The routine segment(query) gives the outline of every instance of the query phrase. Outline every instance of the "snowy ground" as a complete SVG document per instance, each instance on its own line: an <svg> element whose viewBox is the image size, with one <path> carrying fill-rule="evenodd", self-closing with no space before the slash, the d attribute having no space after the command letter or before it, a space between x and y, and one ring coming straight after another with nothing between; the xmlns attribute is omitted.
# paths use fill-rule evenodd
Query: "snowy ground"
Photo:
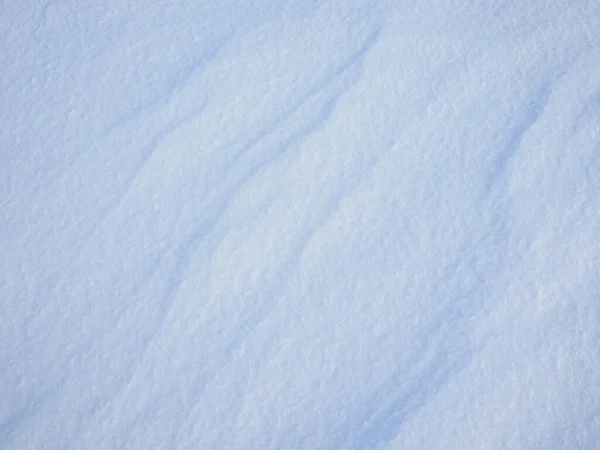
<svg viewBox="0 0 600 450"><path fill-rule="evenodd" d="M8 449L268 449L600 449L600 3L596 1L371 1L213 0L77 2L73 0L29 1L0 1L0 447Z"/></svg>

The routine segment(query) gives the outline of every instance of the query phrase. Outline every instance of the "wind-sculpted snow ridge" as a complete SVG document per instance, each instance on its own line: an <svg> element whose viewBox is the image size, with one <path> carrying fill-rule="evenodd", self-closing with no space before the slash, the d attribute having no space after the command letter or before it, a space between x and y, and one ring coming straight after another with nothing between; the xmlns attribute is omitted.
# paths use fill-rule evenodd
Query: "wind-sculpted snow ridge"
<svg viewBox="0 0 600 450"><path fill-rule="evenodd" d="M2 6L0 78L0 255L0 448L473 449L600 449L600 245L600 7L594 2L559 2L549 6L512 2L321 2L121 2L109 0L87 6L68 0Z"/></svg>

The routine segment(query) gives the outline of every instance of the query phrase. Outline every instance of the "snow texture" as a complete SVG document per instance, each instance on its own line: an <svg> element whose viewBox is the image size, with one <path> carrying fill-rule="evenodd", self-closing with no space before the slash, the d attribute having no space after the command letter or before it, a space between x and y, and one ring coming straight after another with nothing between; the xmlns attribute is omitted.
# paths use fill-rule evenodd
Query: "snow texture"
<svg viewBox="0 0 600 450"><path fill-rule="evenodd" d="M352 0L124 1L0 1L0 447L4 449L587 449L600 449L600 3L592 0L543 2L430 0L401 2Z"/></svg>

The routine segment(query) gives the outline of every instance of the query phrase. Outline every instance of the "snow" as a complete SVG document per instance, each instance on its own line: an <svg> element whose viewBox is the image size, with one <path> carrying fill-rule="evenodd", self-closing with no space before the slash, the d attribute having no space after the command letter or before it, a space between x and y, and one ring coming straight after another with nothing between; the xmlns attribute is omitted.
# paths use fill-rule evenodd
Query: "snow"
<svg viewBox="0 0 600 450"><path fill-rule="evenodd" d="M458 449L600 449L600 3L434 0L404 2L255 0L151 2L107 0L85 4L71 0L3 2L0 32L0 448L7 448Z"/></svg>

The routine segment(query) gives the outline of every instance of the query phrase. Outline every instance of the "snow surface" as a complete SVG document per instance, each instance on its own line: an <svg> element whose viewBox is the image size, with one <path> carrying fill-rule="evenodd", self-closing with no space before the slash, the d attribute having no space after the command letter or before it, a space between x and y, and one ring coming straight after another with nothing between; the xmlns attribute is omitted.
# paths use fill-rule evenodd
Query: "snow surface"
<svg viewBox="0 0 600 450"><path fill-rule="evenodd" d="M0 447L8 449L225 449L600 449L600 3L596 1L346 1L238 0L121 1L0 1Z"/></svg>

